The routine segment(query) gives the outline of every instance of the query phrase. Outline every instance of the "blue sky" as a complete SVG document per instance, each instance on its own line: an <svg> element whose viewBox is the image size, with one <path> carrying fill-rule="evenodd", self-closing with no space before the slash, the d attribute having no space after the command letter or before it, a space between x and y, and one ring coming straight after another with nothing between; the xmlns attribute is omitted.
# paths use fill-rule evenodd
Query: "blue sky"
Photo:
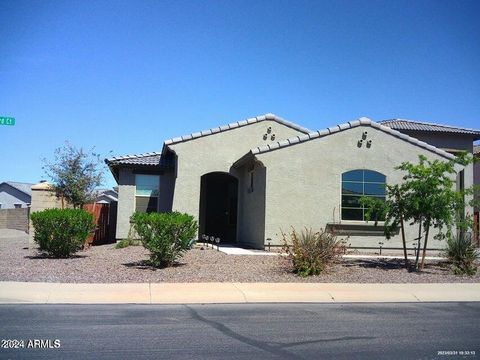
<svg viewBox="0 0 480 360"><path fill-rule="evenodd" d="M77 146L88 148L94 145L99 153L119 155L160 150L164 139L270 112L312 129L319 129L363 116L378 120L393 118L403 118L480 128L480 1L474 1L212 1L37 1L1 0L0 8L0 115L16 117L16 126L0 126L0 181L9 180L32 182L45 178L40 158L53 158L53 151L67 140ZM107 186L115 185L113 178L107 173Z"/></svg>

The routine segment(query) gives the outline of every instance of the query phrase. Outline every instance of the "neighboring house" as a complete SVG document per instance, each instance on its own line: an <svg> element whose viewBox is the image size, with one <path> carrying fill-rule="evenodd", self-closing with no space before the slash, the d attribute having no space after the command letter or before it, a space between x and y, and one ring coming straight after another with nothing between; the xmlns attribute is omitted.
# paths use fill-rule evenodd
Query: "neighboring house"
<svg viewBox="0 0 480 360"><path fill-rule="evenodd" d="M193 214L199 220L199 233L222 238L221 242L262 249L267 244L282 245L282 232L289 232L292 226L299 230L305 227L334 229L338 234L349 235L348 242L352 247L377 248L384 239L382 228L366 221L364 211L357 201L361 195L385 198L385 184L401 183L403 174L393 168L404 161L417 162L420 154L432 159L445 160L454 158L451 153L386 126L364 118L318 131L312 131L271 114L261 116L165 141L161 152L115 157L105 160L118 184L117 239L127 238L130 225L128 220L134 211L178 211ZM382 246L394 248L402 246L398 235ZM416 236L416 230L407 226L407 237L411 245ZM472 138L480 137L480 131L464 134L471 146ZM473 181L473 173L464 177L464 186L470 186ZM448 134L444 148L456 149ZM442 244L432 240L430 248L439 248Z"/></svg>
<svg viewBox="0 0 480 360"><path fill-rule="evenodd" d="M97 203L109 204L109 203L118 201L118 191L114 189L101 189L97 190L97 193L95 201Z"/></svg>
<svg viewBox="0 0 480 360"><path fill-rule="evenodd" d="M15 182L8 181L0 183L0 209L19 208L25 208L31 205L31 186L34 184L28 183Z"/></svg>

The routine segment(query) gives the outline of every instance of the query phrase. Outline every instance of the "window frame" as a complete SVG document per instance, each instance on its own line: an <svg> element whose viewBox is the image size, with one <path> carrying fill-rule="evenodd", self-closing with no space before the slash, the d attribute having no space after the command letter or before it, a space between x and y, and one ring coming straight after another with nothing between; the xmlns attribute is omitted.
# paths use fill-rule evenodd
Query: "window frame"
<svg viewBox="0 0 480 360"><path fill-rule="evenodd" d="M363 223L368 221L365 218L365 207L359 205L358 207L348 206L344 206L344 197L356 197L359 199L364 196L382 199L382 197L384 202L386 199L386 192L387 176L379 171L368 169L362 168L364 169L354 169L346 171L341 174L340 183L340 222L348 222ZM375 194L365 194L365 184L370 185L383 185L384 188L383 195ZM353 190L353 194L344 193L344 183L357 184L361 184L362 192L361 194L356 194ZM343 213L344 209L355 210L361 210L361 219L348 218L344 218ZM362 178L361 183L359 180L353 179L344 180L344 176L349 173L353 173L357 171L362 171ZM366 181L366 173L372 173L376 176L374 177L383 176L383 182L377 181ZM380 219L379 223L383 223L385 221Z"/></svg>
<svg viewBox="0 0 480 360"><path fill-rule="evenodd" d="M137 198L141 198L145 199L146 198L151 199L151 198L155 199L156 205L154 209L150 207L150 212L148 206L148 205L144 212L148 212L146 213L153 212L158 212L159 205L160 189L160 175L155 174L151 174L137 173L139 174L134 174L135 192L135 197L134 195L135 201L134 206L135 212L139 211L141 211L137 209ZM137 186L137 179L140 177L155 177L157 180L157 189L153 190L151 195L142 194L137 192L138 191Z"/></svg>

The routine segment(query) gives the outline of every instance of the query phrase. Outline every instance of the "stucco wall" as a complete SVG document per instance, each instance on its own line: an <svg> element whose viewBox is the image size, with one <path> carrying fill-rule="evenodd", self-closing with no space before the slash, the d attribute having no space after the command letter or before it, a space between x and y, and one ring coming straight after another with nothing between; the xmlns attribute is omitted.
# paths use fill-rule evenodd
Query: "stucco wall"
<svg viewBox="0 0 480 360"><path fill-rule="evenodd" d="M31 204L31 197L24 193L14 188L7 184L3 183L4 184L0 184L0 199L1 209L7 209L14 208L16 204L21 204L21 207L27 207L27 204Z"/></svg>
<svg viewBox="0 0 480 360"><path fill-rule="evenodd" d="M173 198L175 190L175 181L176 181L174 169L169 169L163 173L160 177L159 200L159 212L167 212L172 210Z"/></svg>
<svg viewBox="0 0 480 360"><path fill-rule="evenodd" d="M401 130L401 132L439 148L446 149L462 150L467 151L471 153L473 149L473 138L468 135L464 134L450 134L435 132L428 131L428 132L417 131Z"/></svg>
<svg viewBox="0 0 480 360"><path fill-rule="evenodd" d="M120 169L119 173L118 190L118 205L117 220L116 235L117 239L124 239L128 237L130 226L130 216L135 212L135 176L131 169Z"/></svg>
<svg viewBox="0 0 480 360"><path fill-rule="evenodd" d="M136 193L135 176L137 174L143 174L140 170L135 170L127 168L119 169L118 194L118 206L116 232L116 239L126 239L128 236L130 228L130 217L135 211L136 205L136 201L135 197ZM164 174L160 174L159 185L160 197L162 197L162 191L168 193L168 191L173 191L170 186L172 182L171 178L173 174L169 173L165 177ZM169 211L165 207L165 203L160 200L157 205L160 211ZM151 174L146 170L144 174ZM170 196L167 193L166 199Z"/></svg>
<svg viewBox="0 0 480 360"><path fill-rule="evenodd" d="M273 238L277 245L281 243L281 230L289 231L291 225L300 230L305 227L324 228L329 222L339 222L339 210L341 202L341 173L356 169L368 169L384 173L389 184L400 183L403 174L393 168L404 161L417 162L419 153L433 159L447 160L445 158L376 129L368 126L361 126L328 136L256 156L267 167L266 190L266 203L265 238ZM377 247L383 236L349 237L348 243L356 247ZM372 146L368 148L364 144L360 149L357 144L364 131L368 131L367 140L372 140ZM400 247L402 242L399 235L384 244L388 247ZM411 243L416 236L415 229L407 227L407 239ZM430 240L430 248L443 247L440 243Z"/></svg>
<svg viewBox="0 0 480 360"><path fill-rule="evenodd" d="M239 203L237 235L238 243L247 246L255 248L263 248L265 236L265 199L266 169L260 164L246 164L240 169L239 184ZM250 174L251 166L253 166L253 189L250 188Z"/></svg>
<svg viewBox="0 0 480 360"><path fill-rule="evenodd" d="M13 209L0 209L0 229L14 229L23 231L28 232L29 220L29 208L15 208Z"/></svg>
<svg viewBox="0 0 480 360"><path fill-rule="evenodd" d="M62 203L60 199L56 197L54 192L50 189L50 185L47 183L40 183L32 186L32 192L30 213L45 210L45 209L60 208L62 207ZM34 229L30 221L30 242L33 243ZM68 203L64 202L64 207L69 207Z"/></svg>
<svg viewBox="0 0 480 360"><path fill-rule="evenodd" d="M169 146L177 154L177 174L172 206L174 210L188 213L198 218L199 214L200 184L202 175L212 172L218 171L230 173L238 178L238 174L230 168L233 163L253 148L271 142L270 137L275 133L275 142L280 140L299 135L303 133L273 121L268 120L207 136ZM263 140L263 136L267 133L268 126L272 128L267 140Z"/></svg>

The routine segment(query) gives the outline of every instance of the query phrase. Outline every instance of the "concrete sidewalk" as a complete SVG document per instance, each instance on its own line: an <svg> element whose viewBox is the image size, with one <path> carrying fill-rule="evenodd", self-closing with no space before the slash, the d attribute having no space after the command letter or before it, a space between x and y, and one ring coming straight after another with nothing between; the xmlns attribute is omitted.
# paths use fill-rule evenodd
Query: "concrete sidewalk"
<svg viewBox="0 0 480 360"><path fill-rule="evenodd" d="M121 303L150 304L233 303L277 303L300 302L314 303L371 302L434 302L457 301L480 301L480 283L414 284L360 284L338 283L148 283L92 284L0 282L0 304L34 303L39 304L117 304Z"/></svg>

